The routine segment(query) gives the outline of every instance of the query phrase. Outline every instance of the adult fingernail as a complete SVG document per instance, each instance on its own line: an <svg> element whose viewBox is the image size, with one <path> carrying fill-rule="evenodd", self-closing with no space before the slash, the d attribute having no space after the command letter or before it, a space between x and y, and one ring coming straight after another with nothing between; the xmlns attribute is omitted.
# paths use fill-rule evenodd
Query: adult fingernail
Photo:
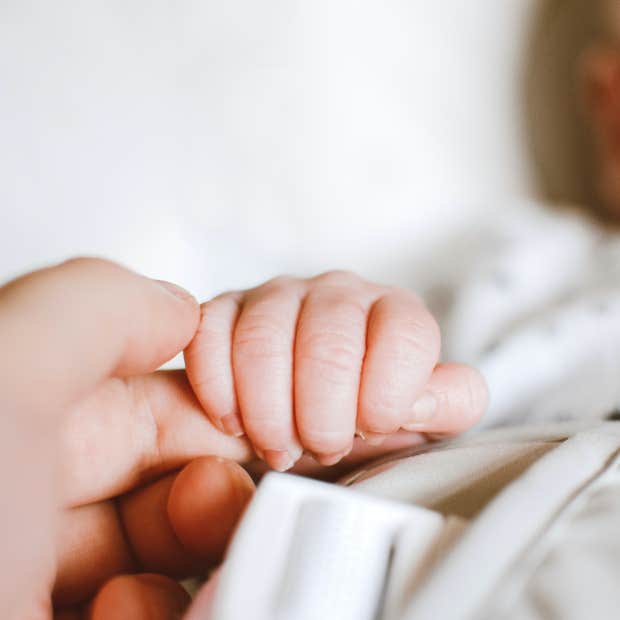
<svg viewBox="0 0 620 620"><path fill-rule="evenodd" d="M244 435L244 431L240 421L236 414L229 414L220 418L220 422L222 430L227 434L237 437L240 437Z"/></svg>
<svg viewBox="0 0 620 620"><path fill-rule="evenodd" d="M154 280L168 292L172 294L176 297L184 301L191 299L193 300L195 299L193 295L185 289L175 284L168 281L162 280Z"/></svg>
<svg viewBox="0 0 620 620"><path fill-rule="evenodd" d="M295 461L291 455L287 450L264 450L264 460L274 469L280 472L284 472L291 468L294 465Z"/></svg>
<svg viewBox="0 0 620 620"><path fill-rule="evenodd" d="M402 427L407 430L417 430L428 422L436 415L438 407L438 402L436 397L430 392L425 392L414 404L412 410L412 415L410 421Z"/></svg>

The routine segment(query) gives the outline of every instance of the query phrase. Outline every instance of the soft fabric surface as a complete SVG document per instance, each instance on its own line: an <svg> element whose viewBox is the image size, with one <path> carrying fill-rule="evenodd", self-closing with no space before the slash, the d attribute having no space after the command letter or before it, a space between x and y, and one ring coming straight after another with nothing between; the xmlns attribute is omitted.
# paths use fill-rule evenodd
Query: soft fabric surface
<svg viewBox="0 0 620 620"><path fill-rule="evenodd" d="M480 368L488 381L491 395L491 408L483 423L487 425L601 417L612 414L620 405L620 354L620 239L616 233L608 232L575 212L531 204L523 205L496 218L488 219L468 249L443 256L445 274L434 285L434 296L440 301L437 310L444 328L444 357L470 363Z"/></svg>

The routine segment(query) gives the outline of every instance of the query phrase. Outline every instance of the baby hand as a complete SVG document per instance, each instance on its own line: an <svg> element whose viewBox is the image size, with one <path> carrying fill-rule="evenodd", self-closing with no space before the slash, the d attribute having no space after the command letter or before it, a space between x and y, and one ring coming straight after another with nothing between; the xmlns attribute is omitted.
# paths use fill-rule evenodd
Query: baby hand
<svg viewBox="0 0 620 620"><path fill-rule="evenodd" d="M240 436L246 433L257 454L275 469L283 471L292 467L306 449L323 465L333 465L350 452L355 434L372 441L402 429L419 433L454 434L470 428L484 412L488 399L484 380L474 369L456 364L439 364L440 340L438 325L419 299L410 291L369 283L350 273L332 272L309 279L281 277L248 291L225 293L202 305L200 327L185 353L187 374L197 397L212 422L225 433Z"/></svg>

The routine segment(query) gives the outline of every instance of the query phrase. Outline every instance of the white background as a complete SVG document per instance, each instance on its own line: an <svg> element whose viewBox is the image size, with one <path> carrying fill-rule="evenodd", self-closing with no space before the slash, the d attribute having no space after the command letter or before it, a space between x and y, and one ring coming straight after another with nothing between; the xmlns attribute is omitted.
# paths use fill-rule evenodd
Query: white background
<svg viewBox="0 0 620 620"><path fill-rule="evenodd" d="M30 268L78 254L105 255L153 276L175 280L203 298L224 289L244 287L281 272L309 273L333 267L354 268L369 276L410 285L427 249L463 223L474 225L486 211L533 194L523 139L520 81L524 50L535 0L227 0L0 1L0 281Z"/></svg>

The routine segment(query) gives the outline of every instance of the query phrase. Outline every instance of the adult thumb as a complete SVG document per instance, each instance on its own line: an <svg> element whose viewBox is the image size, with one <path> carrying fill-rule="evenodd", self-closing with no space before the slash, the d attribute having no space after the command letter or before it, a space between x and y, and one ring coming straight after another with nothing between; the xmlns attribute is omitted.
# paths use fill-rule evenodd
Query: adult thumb
<svg viewBox="0 0 620 620"><path fill-rule="evenodd" d="M64 407L85 395L102 380L110 376L126 376L150 372L182 350L193 337L199 321L199 305L190 294L172 284L148 279L108 261L91 258L79 258L26 275L0 288L0 341L4 348L0 355L0 383L3 387L3 400L23 411L47 411Z"/></svg>

